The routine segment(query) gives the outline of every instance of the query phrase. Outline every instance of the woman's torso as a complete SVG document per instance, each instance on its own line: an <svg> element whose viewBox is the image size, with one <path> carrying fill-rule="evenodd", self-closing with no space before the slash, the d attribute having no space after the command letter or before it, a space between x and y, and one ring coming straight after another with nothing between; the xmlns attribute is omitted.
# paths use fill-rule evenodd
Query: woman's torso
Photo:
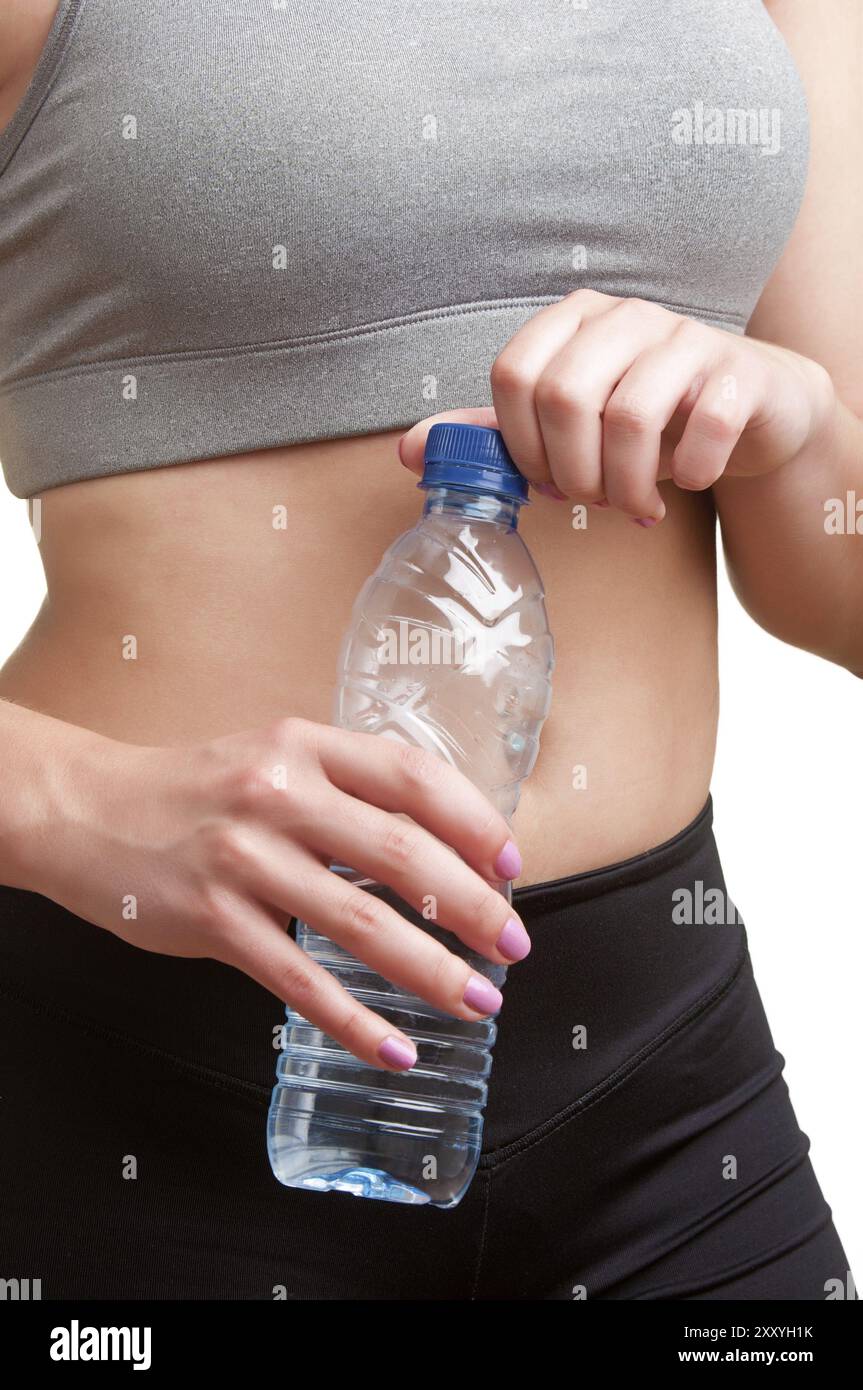
<svg viewBox="0 0 863 1390"><path fill-rule="evenodd" d="M316 130L311 88L285 96L292 125L279 126L278 65L263 77L264 115L231 77L215 39L201 59L214 85L172 90L170 139L117 150L105 142L130 104L139 112L143 138L165 112L150 35L136 30L138 7L118 8L123 45L137 43L129 88L103 102L101 65L106 0L90 0L60 74L0 183L46 241L39 265L45 354L28 342L4 373L15 447L3 461L21 496L39 495L38 522L49 593L31 630L0 673L0 695L129 742L179 744L253 726L285 713L328 720L337 651L354 596L392 538L415 521L421 497L395 457L396 430L377 431L378 415L405 422L452 405L486 404L488 360L475 350L476 316L445 321L434 306L444 280L447 304L492 306L553 298L583 282L616 294L643 294L739 332L773 257L762 229L744 222L761 180L783 181L759 149L732 163L670 139L671 108L692 105L715 72L715 97L759 96L757 53L777 66L780 94L793 82L757 0L732 0L728 32L701 0L680 0L652 17L627 0L611 11L574 13L570 59L524 30L508 38L497 7L480 6L474 19L498 38L478 46L452 105L453 62L469 51L442 25L393 31L393 57L340 16L332 54L322 26L301 66L306 83L341 74L349 84L335 110L313 89L332 126ZM514 823L529 884L621 859L667 839L697 814L709 790L717 717L714 515L710 499L663 485L668 517L649 531L610 511L591 510L582 529L566 505L538 498L520 525L542 573L557 653L553 707ZM238 437L273 399L256 372L273 373L273 294L282 320L298 309L289 351L320 350L322 367L286 384L271 437L303 441L303 406L315 415L314 441L240 451ZM27 202L33 150L43 151L42 176L66 139L81 185L63 181L57 218ZM144 365L140 408L105 406L91 382L128 359ZM268 213L259 250L286 241L289 279L261 281L249 266L260 219L256 198ZM179 402L188 383L188 437L212 442L186 458L183 414L146 389L167 361ZM424 134L408 131L390 177L392 122L413 109ZM285 166L296 180L296 207L268 222ZM605 70L616 64L613 137L605 149ZM204 403L215 372L236 389L232 408ZM662 55L681 58L681 82L660 92ZM358 437L326 438L328 420L344 420L362 419ZM169 82L182 83L189 48L175 38ZM30 465L26 435L52 444L54 460ZM63 329L64 273L82 294ZM25 329L25 273L7 286ZM225 119L243 101L236 144L224 146ZM403 334L355 334L351 321L381 322ZM300 62L268 29L268 59ZM382 90L354 135L366 83ZM414 184L438 215L427 222L408 197ZM426 365L441 389L421 408ZM258 340L269 356L219 346ZM378 393L355 375L368 356ZM21 72L32 66L38 46L22 45ZM558 7L543 7L543 24L560 25ZM643 101L642 68L651 80L649 119ZM515 101L495 86L496 62ZM349 32L358 40L353 57L341 50ZM429 150L426 108L437 111ZM98 160L83 159L95 140L103 142ZM128 230L135 255L117 252ZM63 430L72 462L64 477ZM610 158L607 198L600 176Z"/></svg>
<svg viewBox="0 0 863 1390"><path fill-rule="evenodd" d="M329 719L338 647L354 597L392 539L416 520L422 496L397 460L394 434L318 444L86 482L48 491L40 498L39 527L49 595L25 640L0 673L0 696L132 743L173 744L217 736L290 713L325 722ZM710 501L663 486L669 515L659 528L647 532L619 514L591 509L586 529L573 529L569 506L543 499L524 510L520 529L541 568L557 651L553 701L534 774L525 786L515 824L528 882L557 877L635 853L672 835L701 809L709 786L717 715L714 525Z"/></svg>

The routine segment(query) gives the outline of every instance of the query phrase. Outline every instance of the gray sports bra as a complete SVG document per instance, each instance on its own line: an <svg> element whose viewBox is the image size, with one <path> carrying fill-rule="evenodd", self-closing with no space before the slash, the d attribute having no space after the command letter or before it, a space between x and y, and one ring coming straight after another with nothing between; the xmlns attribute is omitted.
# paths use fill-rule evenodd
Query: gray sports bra
<svg viewBox="0 0 863 1390"><path fill-rule="evenodd" d="M501 347L538 308L585 284L610 294L645 297L734 332L742 332L792 226L802 196L808 143L805 97L788 50L759 0L387 0L62 0L23 103L0 138L0 456L11 492L23 497L72 481L289 443L393 429L454 406L490 403L489 370Z"/></svg>

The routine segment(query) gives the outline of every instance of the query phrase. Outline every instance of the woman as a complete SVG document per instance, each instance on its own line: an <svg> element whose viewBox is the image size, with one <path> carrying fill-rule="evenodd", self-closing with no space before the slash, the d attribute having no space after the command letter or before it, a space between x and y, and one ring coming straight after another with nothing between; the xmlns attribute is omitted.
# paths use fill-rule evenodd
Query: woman
<svg viewBox="0 0 863 1390"><path fill-rule="evenodd" d="M821 1298L848 1268L788 1099L735 912L681 926L680 893L726 892L710 829L709 790L717 715L715 513L741 601L768 631L861 674L861 553L826 536L823 503L863 485L857 252L862 208L844 149L861 77L853 7L833 3L829 21L802 0L462 6L169 6L165 0L44 0L3 10L0 163L0 456L13 493L37 500L48 599L0 678L3 1056L2 1249L8 1274L41 1274L44 1297L274 1298ZM357 590L390 540L416 518L414 472L433 414L498 424L537 495L522 528L543 575L559 661L540 757L511 829L474 788L434 758L327 727L337 646ZM433 892L441 924L495 963L509 962L479 1171L461 1205L446 1212L281 1189L267 1167L263 1131L284 1000L365 1061L393 1071L415 1064L416 1046L302 955L285 926L300 915L400 985L465 1020L496 1014L501 996L445 947L326 871L332 857L372 875L415 905ZM512 910L493 884L517 880Z"/></svg>

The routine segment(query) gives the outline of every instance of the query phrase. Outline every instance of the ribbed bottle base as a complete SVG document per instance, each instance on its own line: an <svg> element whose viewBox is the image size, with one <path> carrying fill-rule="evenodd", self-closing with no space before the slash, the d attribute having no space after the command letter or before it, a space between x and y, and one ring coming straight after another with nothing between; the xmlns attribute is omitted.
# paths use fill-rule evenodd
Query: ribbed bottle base
<svg viewBox="0 0 863 1390"><path fill-rule="evenodd" d="M409 1186L382 1170L362 1167L334 1168L333 1157L327 1150L304 1150L296 1172L283 1170L280 1156L270 1152L271 1164L276 1177L285 1186L319 1192L343 1192L360 1197L412 1205L428 1205L432 1199L428 1194Z"/></svg>
<svg viewBox="0 0 863 1390"><path fill-rule="evenodd" d="M395 1114L374 1118L365 1112L335 1114L318 1106L320 1094L313 1089L305 1092L278 1083L274 1089L268 1124L268 1152L273 1173L283 1185L317 1192L345 1192L357 1196L414 1205L455 1206L467 1190L478 1160L482 1128L481 1115L447 1135L445 1118L440 1112L407 1114L400 1106Z"/></svg>

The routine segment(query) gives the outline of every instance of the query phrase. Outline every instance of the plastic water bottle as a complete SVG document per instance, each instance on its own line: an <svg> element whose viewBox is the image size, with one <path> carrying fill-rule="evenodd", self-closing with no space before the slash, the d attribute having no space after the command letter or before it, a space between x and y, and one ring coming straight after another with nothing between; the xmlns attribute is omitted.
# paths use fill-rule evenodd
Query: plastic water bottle
<svg viewBox="0 0 863 1390"><path fill-rule="evenodd" d="M431 427L425 451L423 515L415 527L395 541L357 599L340 658L333 723L431 750L466 774L509 821L537 756L540 731L550 703L553 650L540 577L516 526L528 491L497 430L446 422ZM275 1176L286 1186L452 1208L466 1192L477 1165L496 1025L492 1019L464 1022L403 991L304 923L297 922L297 942L360 1000L413 1040L418 1054L414 1068L398 1074L367 1066L289 1007L268 1121L268 1152ZM454 935L419 914L389 889L336 864L334 868L440 940L500 988L507 969L470 950Z"/></svg>

